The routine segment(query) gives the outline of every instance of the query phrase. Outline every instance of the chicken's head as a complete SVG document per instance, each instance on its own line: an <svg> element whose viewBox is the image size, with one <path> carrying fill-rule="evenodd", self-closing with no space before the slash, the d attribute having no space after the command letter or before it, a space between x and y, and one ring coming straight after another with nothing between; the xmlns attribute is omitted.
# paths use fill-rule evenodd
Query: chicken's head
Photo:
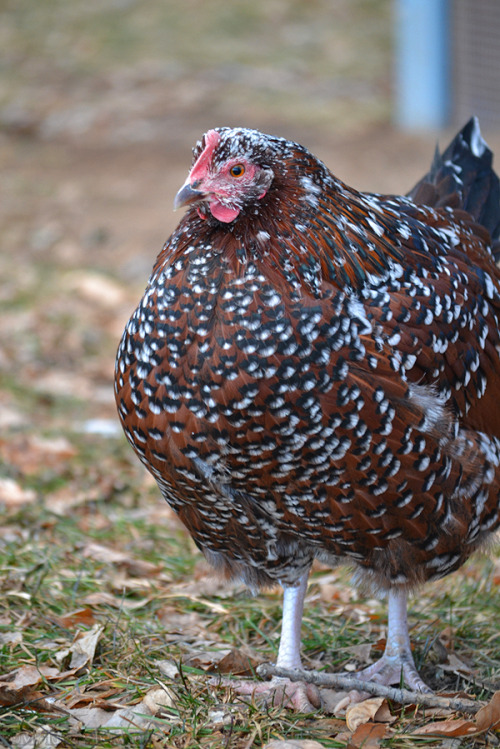
<svg viewBox="0 0 500 749"><path fill-rule="evenodd" d="M210 214L220 222L229 223L235 220L243 209L262 200L268 191L274 176L273 170L265 162L262 151L254 146L252 135L256 131L223 128L209 130L195 148L193 165L186 181L177 194L174 203L175 208L194 204L201 218L207 218Z"/></svg>

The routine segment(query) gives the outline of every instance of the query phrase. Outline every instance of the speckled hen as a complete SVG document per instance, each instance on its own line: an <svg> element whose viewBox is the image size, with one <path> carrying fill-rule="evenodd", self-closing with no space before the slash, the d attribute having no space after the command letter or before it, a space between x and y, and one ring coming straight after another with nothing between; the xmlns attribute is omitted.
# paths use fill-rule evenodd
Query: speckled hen
<svg viewBox="0 0 500 749"><path fill-rule="evenodd" d="M310 152L296 143L241 127L209 130L194 149L193 166L174 203L188 209L157 259L145 293L125 329L116 360L116 395L119 412L127 438L206 557L216 568L254 588L280 582L284 589L284 611L278 665L300 667L300 624L308 573L315 557L328 564L351 563L361 580L388 594L389 624L386 650L381 660L361 673L365 678L391 683L402 677L413 689L428 690L413 664L406 620L406 593L417 585L457 570L499 527L500 409L497 404L500 381L500 276L493 259L500 231L499 184L476 120L471 120L407 197L361 193L343 184ZM295 687L286 685L293 702Z"/></svg>

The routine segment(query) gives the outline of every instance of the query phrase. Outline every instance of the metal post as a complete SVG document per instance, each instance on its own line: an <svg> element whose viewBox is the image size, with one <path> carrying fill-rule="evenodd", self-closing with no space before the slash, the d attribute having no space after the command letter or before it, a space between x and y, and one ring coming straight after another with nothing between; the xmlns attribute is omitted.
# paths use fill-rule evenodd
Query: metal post
<svg viewBox="0 0 500 749"><path fill-rule="evenodd" d="M437 129L446 125L448 121L451 101L450 80L450 13L449 0L395 0L396 10L395 26L396 42L396 120L398 125L406 130Z"/></svg>

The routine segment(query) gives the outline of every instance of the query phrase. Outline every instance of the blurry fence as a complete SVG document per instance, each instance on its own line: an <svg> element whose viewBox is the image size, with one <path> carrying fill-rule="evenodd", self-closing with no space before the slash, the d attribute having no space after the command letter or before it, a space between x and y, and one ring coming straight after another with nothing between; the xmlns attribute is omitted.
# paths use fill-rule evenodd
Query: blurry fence
<svg viewBox="0 0 500 749"><path fill-rule="evenodd" d="M455 122L462 123L472 114L478 115L482 124L492 127L500 127L500 0L453 0L452 5L452 117Z"/></svg>

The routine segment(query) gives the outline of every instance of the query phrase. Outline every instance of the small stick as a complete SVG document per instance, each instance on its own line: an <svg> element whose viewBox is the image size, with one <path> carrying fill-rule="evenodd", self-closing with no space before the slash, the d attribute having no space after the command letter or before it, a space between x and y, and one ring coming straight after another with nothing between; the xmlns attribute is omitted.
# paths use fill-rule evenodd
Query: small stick
<svg viewBox="0 0 500 749"><path fill-rule="evenodd" d="M386 698L402 704L417 704L427 707L441 708L459 711L470 714L474 714L484 705L477 702L455 698L447 698L429 693L417 692L399 688L389 687L373 682L369 682L353 677L336 674L280 668L266 663L258 666L256 670L261 677L276 676L289 679L291 681L303 681L320 686L335 687L344 690L355 690Z"/></svg>

